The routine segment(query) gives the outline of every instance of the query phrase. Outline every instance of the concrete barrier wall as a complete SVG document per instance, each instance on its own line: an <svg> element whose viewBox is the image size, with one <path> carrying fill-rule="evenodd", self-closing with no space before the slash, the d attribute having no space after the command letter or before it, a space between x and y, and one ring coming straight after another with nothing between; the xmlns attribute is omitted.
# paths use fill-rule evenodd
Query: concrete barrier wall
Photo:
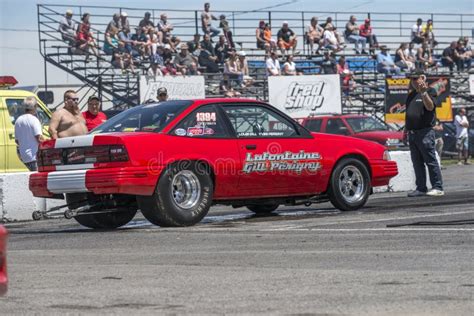
<svg viewBox="0 0 474 316"><path fill-rule="evenodd" d="M30 173L0 174L0 218L4 221L16 221L31 220L32 212L36 210L42 210L64 204L65 200L34 198L28 188L28 181ZM373 188L375 193L386 192L396 192L412 190L415 186L415 178L409 152L405 151L395 151L391 153L392 160L396 161L398 166L399 174L391 180L389 186Z"/></svg>

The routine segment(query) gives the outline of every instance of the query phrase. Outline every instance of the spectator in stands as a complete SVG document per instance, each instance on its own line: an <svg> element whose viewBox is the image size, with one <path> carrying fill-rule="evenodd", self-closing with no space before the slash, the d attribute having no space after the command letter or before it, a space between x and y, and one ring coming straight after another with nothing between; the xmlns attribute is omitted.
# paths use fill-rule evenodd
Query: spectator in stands
<svg viewBox="0 0 474 316"><path fill-rule="evenodd" d="M142 28L138 27L136 29L136 33L131 36L131 39L136 43L134 47L138 50L141 55L144 60L146 57L151 55L151 51L150 46L148 43L148 39L147 34L143 33Z"/></svg>
<svg viewBox="0 0 474 316"><path fill-rule="evenodd" d="M328 50L335 52L342 51L343 47L338 40L336 34L334 26L331 24L326 24L325 30L323 34L323 44L325 49Z"/></svg>
<svg viewBox="0 0 474 316"><path fill-rule="evenodd" d="M261 20L260 19L258 28L256 30L256 42L257 48L262 49L263 49L267 52L269 52L270 48L270 43L267 42L264 36L265 24L266 26L265 21Z"/></svg>
<svg viewBox="0 0 474 316"><path fill-rule="evenodd" d="M118 34L118 30L119 29L114 26L110 26L105 34L105 37L103 49L106 55L112 55L114 50L114 49L118 48L118 45L119 39L117 35Z"/></svg>
<svg viewBox="0 0 474 316"><path fill-rule="evenodd" d="M210 34L205 34L203 37L203 42L202 40L200 44L201 50L198 58L200 66L206 67L206 72L211 73L215 73L219 72L219 68L217 62L217 56L215 55L214 48L210 39Z"/></svg>
<svg viewBox="0 0 474 316"><path fill-rule="evenodd" d="M456 50L457 51L463 67L463 70L467 68L469 70L471 66L472 62L472 51L466 49L464 40L458 40Z"/></svg>
<svg viewBox="0 0 474 316"><path fill-rule="evenodd" d="M111 27L115 27L119 32L122 28L120 17L120 15L119 13L115 13L112 19L108 24L105 31L106 33L109 32Z"/></svg>
<svg viewBox="0 0 474 316"><path fill-rule="evenodd" d="M222 14L221 16L220 14L220 22L219 27L223 29L223 34L225 37L226 41L230 47L235 48L235 45L233 39L233 35L231 31L229 26L229 22L226 20L226 16Z"/></svg>
<svg viewBox="0 0 474 316"><path fill-rule="evenodd" d="M315 16L311 18L310 24L307 29L306 36L306 43L310 45L310 53L311 55L315 54L319 55L319 51L321 46L323 43L323 37L324 29L320 26L318 24L318 18ZM316 51L314 51L314 46L316 43L317 47Z"/></svg>
<svg viewBox="0 0 474 316"><path fill-rule="evenodd" d="M210 11L210 2L209 4L208 2L204 4L204 10L201 14L201 21L202 29L204 33L210 35L210 37L214 37L220 33L220 31L212 26L211 23L212 20L218 20Z"/></svg>
<svg viewBox="0 0 474 316"><path fill-rule="evenodd" d="M223 64L225 60L229 57L228 53L230 48L231 48L227 41L224 35L220 35L218 43L215 46L214 50L217 57L217 60L219 64Z"/></svg>
<svg viewBox="0 0 474 316"><path fill-rule="evenodd" d="M271 26L269 23L265 23L265 28L264 26L263 34L266 44L266 46L269 46L269 49L273 51L276 50L277 46L277 44L275 40L273 39L272 34Z"/></svg>
<svg viewBox="0 0 474 316"><path fill-rule="evenodd" d="M346 60L345 56L341 56L338 61L337 66L337 74L339 74L340 75L342 91L347 95L349 95L349 92L355 88L355 82L354 80L352 71L350 71L348 64Z"/></svg>
<svg viewBox="0 0 474 316"><path fill-rule="evenodd" d="M160 16L160 20L157 25L158 29L162 34L162 39L164 43L169 43L173 51L175 51L181 40L177 37L172 35L171 32L174 28L174 26L168 21L168 17L166 13L162 13Z"/></svg>
<svg viewBox="0 0 474 316"><path fill-rule="evenodd" d="M157 47L163 45L157 33L161 34L161 32L158 32L153 28L142 27L141 29L144 34L146 34L147 40L146 46L148 51L148 54L153 55L156 53Z"/></svg>
<svg viewBox="0 0 474 316"><path fill-rule="evenodd" d="M104 113L100 111L101 107L100 100L98 96L93 95L88 98L88 102L87 104L88 108L87 111L81 113L85 121L86 126L89 132L106 121L107 117Z"/></svg>
<svg viewBox="0 0 474 316"><path fill-rule="evenodd" d="M167 58L169 59L165 59L165 69L161 71L163 72L174 76L177 74L177 70L174 64L171 59ZM167 43L166 45L168 45Z"/></svg>
<svg viewBox="0 0 474 316"><path fill-rule="evenodd" d="M423 42L420 48L418 48L417 53L417 60L416 65L418 69L425 70L431 67L436 67L437 64L435 60L433 59L432 55L432 51L428 46L427 42Z"/></svg>
<svg viewBox="0 0 474 316"><path fill-rule="evenodd" d="M240 97L241 93L237 91L234 90L231 86L229 80L225 79L221 80L219 87L220 94L224 95L223 96L223 97L228 98Z"/></svg>
<svg viewBox="0 0 474 316"><path fill-rule="evenodd" d="M156 79L156 77L160 77L163 76L163 72L162 72L158 63L151 63L149 68L147 71L147 80L154 79Z"/></svg>
<svg viewBox="0 0 474 316"><path fill-rule="evenodd" d="M424 37L424 41L428 44L430 49L434 48L438 43L435 39L434 33L433 30L433 21L432 19L428 19L426 24L422 26L422 36Z"/></svg>
<svg viewBox="0 0 474 316"><path fill-rule="evenodd" d="M173 59L173 53L169 44L164 44L163 47L163 51L162 56L165 61L170 60L172 61Z"/></svg>
<svg viewBox="0 0 474 316"><path fill-rule="evenodd" d="M422 24L422 19L420 18L418 18L416 22L416 24L414 24L411 30L411 42L416 44L420 44L424 43L425 39L424 35L423 37Z"/></svg>
<svg viewBox="0 0 474 316"><path fill-rule="evenodd" d="M90 30L90 13L84 13L81 19L82 22L79 24L78 29L76 35L76 46L78 49L86 54L86 62L89 61L89 50L91 50L95 56L99 56L96 48L97 46L95 40L91 31Z"/></svg>
<svg viewBox="0 0 474 316"><path fill-rule="evenodd" d="M200 51L200 34L196 33L194 36L192 41L187 42L188 48L190 53L192 54L196 53L194 52L199 49Z"/></svg>
<svg viewBox="0 0 474 316"><path fill-rule="evenodd" d="M401 44L395 53L395 58L394 60L396 65L401 69L405 69L409 71L411 71L415 69L415 64L411 61L408 58L405 53L405 52L408 48L408 43L401 43Z"/></svg>
<svg viewBox="0 0 474 316"><path fill-rule="evenodd" d="M408 48L405 51L405 55L408 60L414 64L416 63L417 57L417 49L415 49L415 43L411 42L408 44Z"/></svg>
<svg viewBox="0 0 474 316"><path fill-rule="evenodd" d="M278 59L277 53L274 51L273 50L270 54L270 58L269 56L266 60L266 72L267 76L280 76L281 74L281 70L280 65Z"/></svg>
<svg viewBox="0 0 474 316"><path fill-rule="evenodd" d="M325 50L323 59L321 62L321 72L324 74L336 74L337 72L337 64L335 59L333 58L330 50Z"/></svg>
<svg viewBox="0 0 474 316"><path fill-rule="evenodd" d="M381 52L377 54L377 69L379 73L389 74L390 75L395 74L399 74L400 73L400 69L399 67L395 65L394 61L391 56L388 52L389 50L387 46L386 45L382 45L380 46Z"/></svg>
<svg viewBox="0 0 474 316"><path fill-rule="evenodd" d="M182 75L200 75L200 73L197 68L197 61L195 57L190 54L188 50L188 46L186 44L182 44L181 47L180 53L175 56L174 63L177 69L177 71L181 72Z"/></svg>
<svg viewBox="0 0 474 316"><path fill-rule="evenodd" d="M127 28L123 28L121 32L120 31L118 36L120 41L124 43L128 53L131 55L134 60L140 59L139 58L140 54L138 49L136 48L142 44L137 41L133 40L129 29Z"/></svg>
<svg viewBox="0 0 474 316"><path fill-rule="evenodd" d="M139 22L139 27L146 33L148 33L148 29L153 28L155 28L153 21L151 19L151 14L150 12L146 12L143 19Z"/></svg>
<svg viewBox="0 0 474 316"><path fill-rule="evenodd" d="M282 53L282 55L284 55L291 49L292 49L292 53L295 54L297 43L297 41L296 34L290 29L287 21L283 21L282 28L278 31L277 36L278 45Z"/></svg>
<svg viewBox="0 0 474 316"><path fill-rule="evenodd" d="M246 87L247 87L253 84L254 80L250 75L245 51L240 51L237 53L239 64L239 66L242 72L243 76L243 82L245 86Z"/></svg>
<svg viewBox="0 0 474 316"><path fill-rule="evenodd" d="M448 47L443 50L441 61L443 66L448 67L451 73L454 69L454 65L456 65L458 71L462 71L464 67L463 62L457 50L457 43L456 41L452 41Z"/></svg>
<svg viewBox="0 0 474 316"><path fill-rule="evenodd" d="M359 28L356 23L356 16L352 15L349 20L346 24L345 29L345 38L346 38L348 42L356 44L355 45L355 50L356 54L360 54L361 52L359 49L359 45L363 46L362 47L362 54L368 54L365 50L367 40L366 38L359 35Z"/></svg>
<svg viewBox="0 0 474 316"><path fill-rule="evenodd" d="M59 27L59 32L61 33L62 39L63 41L67 42L70 46L74 47L75 46L76 36L76 25L72 18L73 14L72 10L67 10L65 16L61 21Z"/></svg>
<svg viewBox="0 0 474 316"><path fill-rule="evenodd" d="M120 17L120 21L121 29L122 31L126 29L131 30L128 18L128 16L127 12L121 12Z"/></svg>
<svg viewBox="0 0 474 316"><path fill-rule="evenodd" d="M463 37L461 37L460 40L462 40L464 44L466 51L469 52L469 53L472 58L473 52L471 45L469 43L469 37L465 36Z"/></svg>
<svg viewBox="0 0 474 316"><path fill-rule="evenodd" d="M333 22L332 17L327 17L326 21L323 23L319 25L324 29L326 29L326 25L327 26L329 25L334 26Z"/></svg>
<svg viewBox="0 0 474 316"><path fill-rule="evenodd" d="M125 74L130 71L130 72L134 73L135 71L132 58L125 46L125 42L119 41L118 48L114 49L114 50L111 63L115 68L119 68L122 70L122 74Z"/></svg>
<svg viewBox="0 0 474 316"><path fill-rule="evenodd" d="M234 86L233 85L234 82L238 84L239 87L245 87L244 80L244 74L241 67L241 64L236 53L235 49L230 49L229 53L229 57L226 61L224 65L224 78L229 81L230 86Z"/></svg>
<svg viewBox="0 0 474 316"><path fill-rule="evenodd" d="M164 51L164 47L160 45L161 46L157 46L156 51L153 55L150 56L150 61L151 65L152 65L156 64L160 71L163 75L167 75L170 74L170 73L166 67L164 58L163 57Z"/></svg>
<svg viewBox="0 0 474 316"><path fill-rule="evenodd" d="M360 25L359 30L359 35L365 38L369 44L369 49L372 55L375 53L375 49L379 46L376 36L373 32L373 30L370 24L371 23L370 19L365 19L364 24Z"/></svg>
<svg viewBox="0 0 474 316"><path fill-rule="evenodd" d="M302 73L297 71L296 66L293 55L287 55L286 60L286 62L284 63L282 71L281 70L282 75L288 76L301 75L302 75Z"/></svg>

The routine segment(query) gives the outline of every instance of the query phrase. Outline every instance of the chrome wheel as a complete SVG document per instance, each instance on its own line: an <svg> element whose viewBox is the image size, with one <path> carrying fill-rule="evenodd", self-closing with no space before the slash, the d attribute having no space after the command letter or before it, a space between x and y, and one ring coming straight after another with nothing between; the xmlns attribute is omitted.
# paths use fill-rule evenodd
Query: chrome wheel
<svg viewBox="0 0 474 316"><path fill-rule="evenodd" d="M173 196L173 200L177 206L184 209L188 209L192 208L198 204L201 193L201 186L199 180L195 174L191 171L187 170L183 170L174 175L171 183L171 187Z"/></svg>
<svg viewBox="0 0 474 316"><path fill-rule="evenodd" d="M339 178L339 189L341 194L346 202L352 203L360 201L364 197L365 185L363 176L360 170L354 166L350 165L343 168Z"/></svg>

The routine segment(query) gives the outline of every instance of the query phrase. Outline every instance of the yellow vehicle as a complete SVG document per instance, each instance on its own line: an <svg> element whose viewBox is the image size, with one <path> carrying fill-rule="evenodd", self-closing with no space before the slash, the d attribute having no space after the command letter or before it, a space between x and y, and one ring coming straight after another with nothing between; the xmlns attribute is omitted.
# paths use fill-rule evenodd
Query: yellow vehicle
<svg viewBox="0 0 474 316"><path fill-rule="evenodd" d="M51 116L51 112L43 102L33 93L27 91L8 89L17 83L13 77L0 77L0 173L7 173L29 171L26 167L20 160L17 154L17 146L15 142L14 124L17 118L21 115L25 113L24 109L22 105L25 98L32 96L36 98L38 104L37 111L37 115L43 127L43 136L49 139L48 127Z"/></svg>

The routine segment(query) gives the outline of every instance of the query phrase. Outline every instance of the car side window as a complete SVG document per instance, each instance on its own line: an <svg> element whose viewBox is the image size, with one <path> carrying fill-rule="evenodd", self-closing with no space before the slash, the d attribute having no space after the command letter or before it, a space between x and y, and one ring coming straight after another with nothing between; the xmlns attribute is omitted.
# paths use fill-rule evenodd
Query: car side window
<svg viewBox="0 0 474 316"><path fill-rule="evenodd" d="M346 126L344 124L341 119L337 118L339 119L328 119L326 129L326 133L333 134L343 135L347 135L348 134L348 130Z"/></svg>
<svg viewBox="0 0 474 316"><path fill-rule="evenodd" d="M223 107L236 133L237 137L241 138L250 137L260 137L264 138L273 137L295 137L299 135L291 121L277 113L263 106L247 105L234 105Z"/></svg>
<svg viewBox="0 0 474 316"><path fill-rule="evenodd" d="M221 113L216 108L214 105L206 105L192 112L185 118L172 130L171 135L205 138L221 138L230 137L225 126Z"/></svg>
<svg viewBox="0 0 474 316"><path fill-rule="evenodd" d="M322 119L311 119L307 121L306 128L313 132L320 132L322 123Z"/></svg>
<svg viewBox="0 0 474 316"><path fill-rule="evenodd" d="M25 113L25 110L23 104L24 98L9 98L5 100L5 101L8 111L10 118L11 123L14 125L19 116L20 116ZM37 116L42 125L49 125L49 121L50 119L48 116L38 104L37 109Z"/></svg>

